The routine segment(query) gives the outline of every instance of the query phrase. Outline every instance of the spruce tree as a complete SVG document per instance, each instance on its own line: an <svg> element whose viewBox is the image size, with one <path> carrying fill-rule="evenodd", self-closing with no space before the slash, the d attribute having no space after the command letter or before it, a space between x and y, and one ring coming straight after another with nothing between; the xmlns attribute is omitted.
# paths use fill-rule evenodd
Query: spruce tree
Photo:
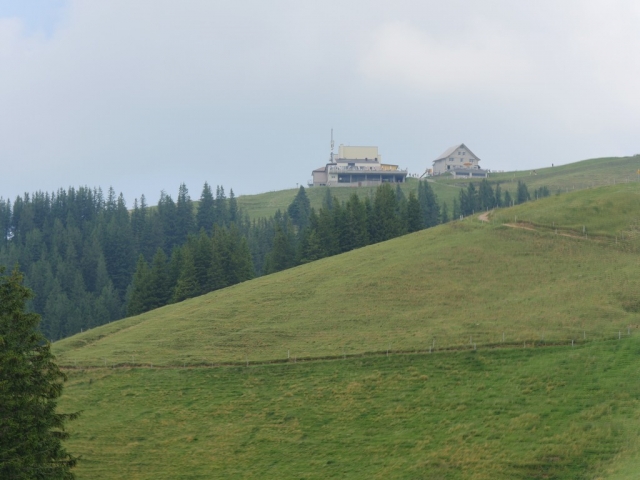
<svg viewBox="0 0 640 480"><path fill-rule="evenodd" d="M324 254L323 250L315 230L308 226L302 233L297 258L297 263L304 264L323 258Z"/></svg>
<svg viewBox="0 0 640 480"><path fill-rule="evenodd" d="M16 480L39 479L75 479L71 469L76 465L77 459L67 452L62 443L68 436L64 429L67 422L78 415L56 413L57 401L62 392L62 383L67 378L55 363L50 350L50 345L38 330L39 318L37 314L26 312L26 304L33 294L23 284L23 279L17 269L9 276L4 276L4 269L0 270L0 478Z"/></svg>
<svg viewBox="0 0 640 480"><path fill-rule="evenodd" d="M240 220L240 213L236 198L233 189L230 189L229 198L229 221L232 223L238 223Z"/></svg>
<svg viewBox="0 0 640 480"><path fill-rule="evenodd" d="M205 182L200 198L196 218L196 225L198 230L204 229L207 234L211 235L215 221L215 214L214 199L212 191L207 182Z"/></svg>
<svg viewBox="0 0 640 480"><path fill-rule="evenodd" d="M467 202L466 207L466 211L462 211L464 215L471 215L480 209L480 203L477 190L474 182L469 182L467 189L467 194L466 198Z"/></svg>
<svg viewBox="0 0 640 480"><path fill-rule="evenodd" d="M513 202L511 195L509 191L505 191L504 198L504 206L508 207L512 206Z"/></svg>
<svg viewBox="0 0 640 480"><path fill-rule="evenodd" d="M329 256L337 254L340 250L339 245L339 240L334 225L334 219L332 213L332 211L326 208L321 208L317 215L317 222L316 233L324 254L323 256Z"/></svg>
<svg viewBox="0 0 640 480"><path fill-rule="evenodd" d="M440 221L440 210L436 196L428 181L420 181L418 189L418 200L423 216L423 224L424 228L429 228L437 225Z"/></svg>
<svg viewBox="0 0 640 480"><path fill-rule="evenodd" d="M169 270L167 262L167 257L163 250L159 248L154 256L148 280L148 310L158 308L167 304L171 298L172 292L170 281Z"/></svg>
<svg viewBox="0 0 640 480"><path fill-rule="evenodd" d="M453 220L458 220L460 217L461 216L459 204L458 200L454 198L453 201L453 209L452 213L453 217Z"/></svg>
<svg viewBox="0 0 640 480"><path fill-rule="evenodd" d="M502 192L499 182L497 185L496 183L495 194L495 202L494 202L496 207L499 208L503 206L502 193Z"/></svg>
<svg viewBox="0 0 640 480"><path fill-rule="evenodd" d="M521 181L518 181L516 197L516 203L519 204L523 203L529 200L530 200L530 195L527 187L525 183Z"/></svg>
<svg viewBox="0 0 640 480"><path fill-rule="evenodd" d="M128 292L127 313L128 316L133 316L148 311L150 308L150 272L146 261L143 255L140 255L137 262L132 284Z"/></svg>
<svg viewBox="0 0 640 480"><path fill-rule="evenodd" d="M372 225L371 233L372 231L371 241L375 243L394 238L402 233L401 222L397 215L397 204L396 195L392 187L387 183L379 186L376 190L373 206L373 211L371 219Z"/></svg>
<svg viewBox="0 0 640 480"><path fill-rule="evenodd" d="M254 276L254 270L251 256L246 239L241 234L236 225L232 224L227 235L229 258L229 267L226 273L227 284L232 285L252 279ZM293 257L291 263L295 263Z"/></svg>
<svg viewBox="0 0 640 480"><path fill-rule="evenodd" d="M448 210L448 205L447 203L443 203L441 213L441 223L446 223L450 221Z"/></svg>
<svg viewBox="0 0 640 480"><path fill-rule="evenodd" d="M359 196L354 192L350 197L346 205L347 210L349 213L349 220L353 233L353 248L359 248L368 245L369 241L369 238L367 226L367 210L365 204L361 202Z"/></svg>
<svg viewBox="0 0 640 480"><path fill-rule="evenodd" d="M333 196L332 196L330 187L325 187L325 194L323 199L322 208L329 211L333 209Z"/></svg>
<svg viewBox="0 0 640 480"><path fill-rule="evenodd" d="M228 237L226 229L216 226L214 229L214 234L211 240L210 261L209 267L207 273L208 284L210 291L218 290L227 286L227 266L230 262L229 257L230 257Z"/></svg>
<svg viewBox="0 0 640 480"><path fill-rule="evenodd" d="M9 200L5 201L1 196L0 199L0 247L7 244L9 238L11 222L11 203Z"/></svg>
<svg viewBox="0 0 640 480"><path fill-rule="evenodd" d="M223 186L217 186L216 191L215 206L215 210L216 224L222 227L224 226L228 226L229 222L229 211L227 203L227 200Z"/></svg>
<svg viewBox="0 0 640 480"><path fill-rule="evenodd" d="M180 244L180 235L178 231L178 226L176 205L171 196L162 191L157 206L158 216L158 220L162 237L164 239L163 246L165 253L171 252L174 248Z"/></svg>
<svg viewBox="0 0 640 480"><path fill-rule="evenodd" d="M487 179L483 179L480 184L479 189L478 196L479 204L478 206L480 210L486 210L491 209L495 207L495 197L494 192L492 188Z"/></svg>
<svg viewBox="0 0 640 480"><path fill-rule="evenodd" d="M265 269L267 274L273 273L293 267L295 264L295 248L292 241L292 233L287 225L283 226L277 225L272 249L265 261L266 266Z"/></svg>
<svg viewBox="0 0 640 480"><path fill-rule="evenodd" d="M196 275L196 271L193 257L189 249L187 247L183 252L183 256L182 269L173 293L172 301L175 303L197 296L199 293L199 287Z"/></svg>
<svg viewBox="0 0 640 480"><path fill-rule="evenodd" d="M209 277L209 273L212 262L212 242L210 237L205 232L202 228L197 238L190 238L187 246L191 251L194 260L194 264L196 272L196 277L199 289L199 294L203 294L213 290Z"/></svg>
<svg viewBox="0 0 640 480"><path fill-rule="evenodd" d="M307 226L311 209L310 202L306 194L304 187L300 186L297 194L292 202L289 206L287 211L288 215L292 222L297 228L299 232Z"/></svg>
<svg viewBox="0 0 640 480"><path fill-rule="evenodd" d="M195 232L195 220L193 204L189 195L186 185L182 183L179 188L178 198L176 205L176 221L178 244L184 243L189 235Z"/></svg>
<svg viewBox="0 0 640 480"><path fill-rule="evenodd" d="M416 196L414 192L410 192L406 211L407 219L406 217L407 231L410 233L418 231L423 228L423 216L421 210L420 205Z"/></svg>

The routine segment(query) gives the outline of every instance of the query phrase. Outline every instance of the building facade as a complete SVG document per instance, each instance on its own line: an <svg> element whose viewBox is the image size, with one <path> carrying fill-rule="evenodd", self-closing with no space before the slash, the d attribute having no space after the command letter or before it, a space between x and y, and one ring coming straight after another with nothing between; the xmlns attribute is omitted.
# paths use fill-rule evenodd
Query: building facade
<svg viewBox="0 0 640 480"><path fill-rule="evenodd" d="M402 183L406 182L407 170L400 170L398 165L388 164L383 164L381 156L378 151L378 147L364 146L348 146L340 145L337 158L332 157L326 165L312 171L312 181L309 186L345 186L350 187L378 185L385 182L394 183Z"/></svg>
<svg viewBox="0 0 640 480"><path fill-rule="evenodd" d="M433 166L432 175L439 175L448 173L455 177L480 178L488 176L488 171L480 168L479 163L480 159L467 147L463 143L451 147L441 154L438 158L433 161Z"/></svg>

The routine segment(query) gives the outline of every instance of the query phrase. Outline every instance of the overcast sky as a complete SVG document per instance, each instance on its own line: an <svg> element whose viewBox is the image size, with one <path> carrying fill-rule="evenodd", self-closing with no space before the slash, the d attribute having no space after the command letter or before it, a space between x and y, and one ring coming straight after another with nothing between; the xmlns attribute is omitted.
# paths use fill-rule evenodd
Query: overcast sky
<svg viewBox="0 0 640 480"><path fill-rule="evenodd" d="M199 197L204 181L244 194L295 187L311 179L311 171L328 161L331 127L337 145L377 145L385 161L421 174L445 148L463 141L481 160L481 167L497 170L527 169L603 156L640 154L640 1L540 0L525 3L508 0L333 1L109 0L0 0L0 196L12 199L23 192L81 185L110 187L124 193L129 205L143 193L154 203L163 189L175 196L179 184L185 181L193 198Z"/></svg>

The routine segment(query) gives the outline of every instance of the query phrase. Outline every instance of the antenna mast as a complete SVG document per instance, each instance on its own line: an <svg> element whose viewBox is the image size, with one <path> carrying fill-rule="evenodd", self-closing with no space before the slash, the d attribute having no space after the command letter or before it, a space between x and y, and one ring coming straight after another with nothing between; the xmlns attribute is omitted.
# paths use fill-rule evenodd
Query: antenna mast
<svg viewBox="0 0 640 480"><path fill-rule="evenodd" d="M330 162L333 163L334 163L334 146L333 131L333 127L331 130L331 147Z"/></svg>

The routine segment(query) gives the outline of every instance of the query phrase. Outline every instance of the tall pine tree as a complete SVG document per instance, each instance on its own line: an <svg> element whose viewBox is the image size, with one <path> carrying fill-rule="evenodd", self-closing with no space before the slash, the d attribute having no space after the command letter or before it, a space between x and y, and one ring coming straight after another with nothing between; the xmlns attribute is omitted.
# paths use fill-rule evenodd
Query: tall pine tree
<svg viewBox="0 0 640 480"><path fill-rule="evenodd" d="M32 294L23 284L23 278L17 270L7 277L0 268L0 370L1 374L0 393L0 478L20 480L37 479L74 479L71 469L75 466L77 459L65 450L61 442L69 437L64 425L78 415L57 413L57 400L62 392L62 382L67 378L55 363L49 344L38 330L39 315L27 312L26 305Z"/></svg>

